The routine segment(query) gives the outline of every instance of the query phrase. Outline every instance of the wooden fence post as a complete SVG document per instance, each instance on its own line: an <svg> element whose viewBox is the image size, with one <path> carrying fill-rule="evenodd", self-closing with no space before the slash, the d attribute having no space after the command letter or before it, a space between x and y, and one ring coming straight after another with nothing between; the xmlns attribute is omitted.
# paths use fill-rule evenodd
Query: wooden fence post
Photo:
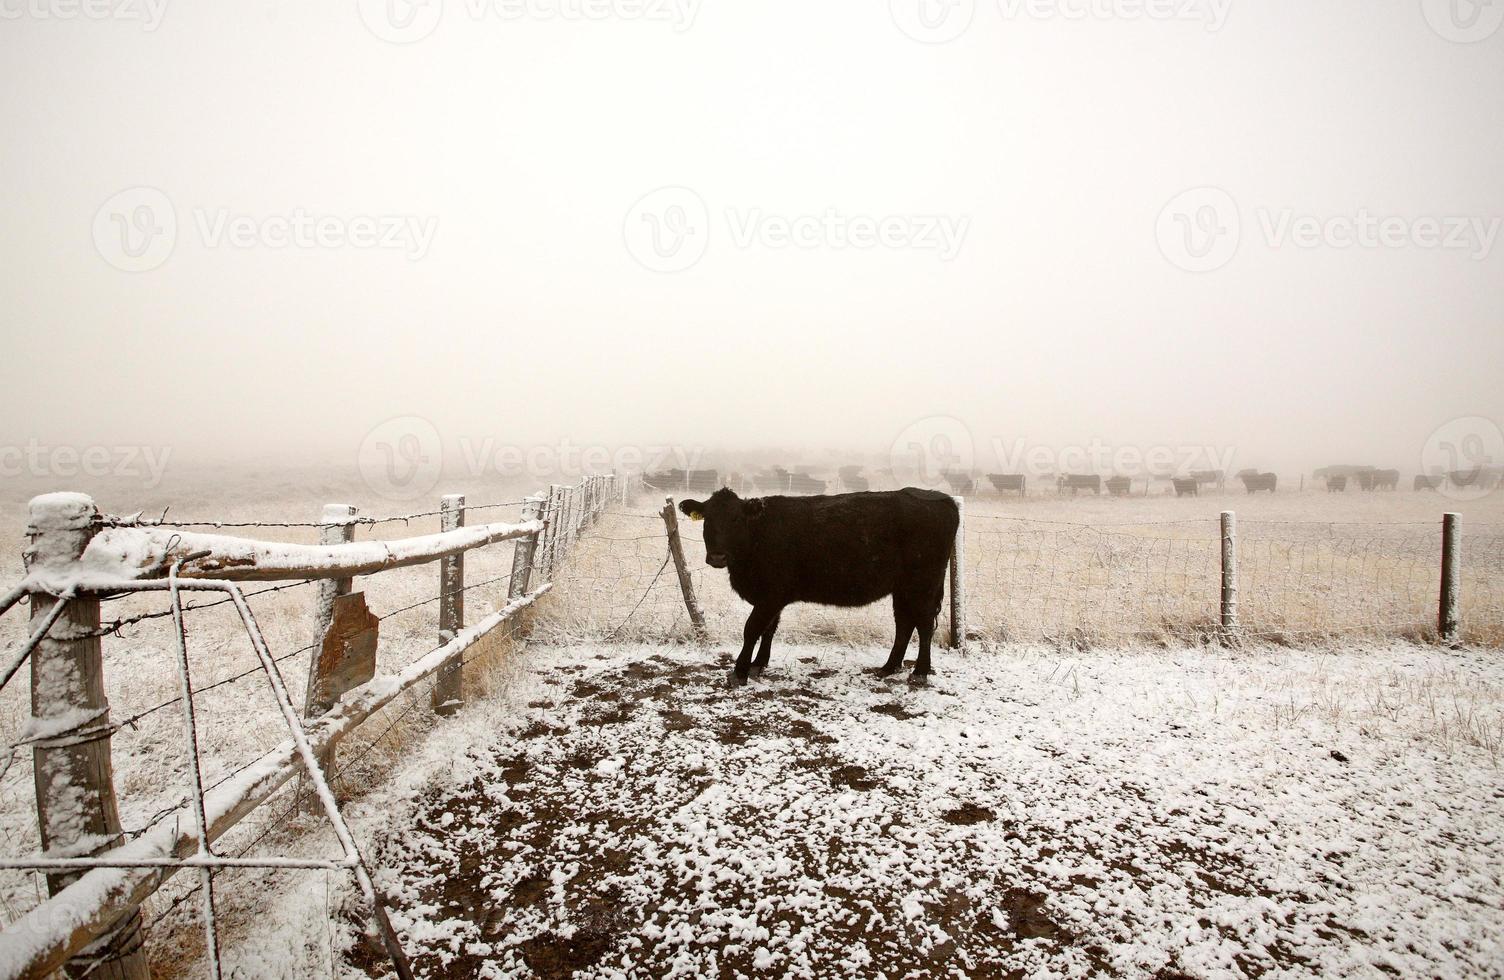
<svg viewBox="0 0 1504 980"><path fill-rule="evenodd" d="M1460 584L1460 514L1453 512L1443 514L1442 535L1442 560L1438 617L1438 632L1441 642L1447 645L1457 645L1459 628Z"/></svg>
<svg viewBox="0 0 1504 980"><path fill-rule="evenodd" d="M669 551L675 567L686 609L694 629L703 638L707 633L702 609L694 593L692 580L685 561L673 497L665 497L665 503L660 513L666 525Z"/></svg>
<svg viewBox="0 0 1504 980"><path fill-rule="evenodd" d="M509 599L517 598L527 593L530 583L531 572L542 534L540 532L517 540L514 546L513 564L508 593ZM525 499L520 519L524 522L540 519L545 498L539 494Z"/></svg>
<svg viewBox="0 0 1504 980"><path fill-rule="evenodd" d="M957 505L959 519L954 541L949 570L949 587L950 647L958 651L964 648L965 636L964 538L965 534L964 511L964 498L958 495L952 498Z"/></svg>
<svg viewBox="0 0 1504 980"><path fill-rule="evenodd" d="M1230 635L1238 628L1237 601L1236 532L1236 520L1234 511L1222 511L1220 517L1221 560L1220 623L1224 635Z"/></svg>
<svg viewBox="0 0 1504 980"><path fill-rule="evenodd" d="M123 843L112 769L109 705L104 688L98 598L86 595L69 601L47 637L38 644L31 655L31 729L57 735L33 740L34 781L41 848L48 857L94 857ZM31 500L25 564L29 570L64 569L77 561L97 530L97 507L85 494L45 494ZM103 961L89 975L110 980L148 980L150 972L144 946L144 928L139 906L124 909L108 938L79 964L98 958ZM45 596L33 595L29 614L35 630L56 605ZM73 871L46 875L49 895L55 895L85 872Z"/></svg>
<svg viewBox="0 0 1504 980"><path fill-rule="evenodd" d="M319 673L321 663L320 646L333 621L333 607L336 599L351 592L353 588L353 578L324 579L318 583L313 626L313 651L310 657L308 681L306 686L304 716L307 721L329 712L333 705L316 701L316 695L323 687ZM349 519L356 515L357 507L345 504L327 504L320 513L320 543L333 545L354 542L355 524ZM318 760L326 775L334 772L335 748L331 743L320 755ZM311 797L310 802L315 808L320 805L316 798Z"/></svg>
<svg viewBox="0 0 1504 980"><path fill-rule="evenodd" d="M453 640L464 627L464 554L460 553L439 560L439 642L442 646ZM456 713L463 701L462 659L457 655L437 671L431 694L431 707L440 716ZM441 500L440 513L441 531L456 530L464 526L465 497L461 495L446 495Z"/></svg>
<svg viewBox="0 0 1504 980"><path fill-rule="evenodd" d="M549 580L553 580L558 550L558 541L563 523L562 504L562 487L558 485L550 485L547 496L544 559L543 564Z"/></svg>

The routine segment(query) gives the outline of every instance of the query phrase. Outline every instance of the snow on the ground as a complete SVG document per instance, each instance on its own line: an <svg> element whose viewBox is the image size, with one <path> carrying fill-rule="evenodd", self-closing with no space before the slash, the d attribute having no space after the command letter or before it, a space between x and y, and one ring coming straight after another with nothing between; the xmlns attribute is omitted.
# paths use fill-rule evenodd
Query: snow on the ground
<svg viewBox="0 0 1504 980"><path fill-rule="evenodd" d="M724 687L724 657L687 648L535 647L516 659L502 695L442 723L385 785L349 808L421 977L790 975L815 977L992 976L1482 976L1504 972L1504 797L1499 768L1503 668L1492 655L1406 646L1339 653L1200 650L1069 655L1022 648L937 656L938 675L925 690L867 675L882 650L777 646L768 676L739 691ZM340 918L329 928L322 880L263 897L277 912L227 943L227 960L247 976L266 970L268 950L284 950L301 921L305 975L382 973L382 957ZM337 882L335 901L355 907L349 885Z"/></svg>

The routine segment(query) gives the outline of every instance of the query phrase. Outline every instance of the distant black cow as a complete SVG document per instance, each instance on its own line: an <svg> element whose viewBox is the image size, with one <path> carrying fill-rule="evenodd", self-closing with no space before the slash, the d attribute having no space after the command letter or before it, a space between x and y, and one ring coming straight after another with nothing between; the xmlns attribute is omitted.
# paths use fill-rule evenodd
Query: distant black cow
<svg viewBox="0 0 1504 980"><path fill-rule="evenodd" d="M864 606L892 594L896 633L891 655L878 673L886 677L899 670L911 637L917 628L920 647L912 678L921 681L930 674L932 637L942 598L945 575L959 521L959 508L950 496L921 488L798 498L779 496L743 499L724 487L704 501L683 500L679 509L692 519L703 519L707 565L728 569L732 588L754 607L744 625L744 642L729 681L736 687L766 667L782 609L794 601L847 607ZM760 640L755 662L751 655Z"/></svg>
<svg viewBox="0 0 1504 980"><path fill-rule="evenodd" d="M1106 482L1108 492L1113 496L1121 497L1130 495L1132 487L1132 482L1130 477L1110 477Z"/></svg>
<svg viewBox="0 0 1504 980"><path fill-rule="evenodd" d="M1177 478L1172 480L1176 496L1199 496L1200 481L1194 477L1188 478Z"/></svg>
<svg viewBox="0 0 1504 980"><path fill-rule="evenodd" d="M694 470L672 469L665 471L644 474L643 479L644 485L667 492L704 490L708 491L720 484L719 473L715 470Z"/></svg>
<svg viewBox="0 0 1504 980"><path fill-rule="evenodd" d="M1220 489L1225 484L1224 471L1219 469L1212 470L1202 470L1192 471L1191 478L1195 480L1198 485L1214 485Z"/></svg>
<svg viewBox="0 0 1504 980"><path fill-rule="evenodd" d="M1372 489L1377 490L1397 490L1400 474L1397 469L1380 469L1374 471L1372 475Z"/></svg>
<svg viewBox="0 0 1504 980"><path fill-rule="evenodd" d="M1326 477L1326 487L1329 492L1345 492L1347 485L1347 476L1343 475L1335 475Z"/></svg>
<svg viewBox="0 0 1504 980"><path fill-rule="evenodd" d="M1026 491L1026 477L1022 474L989 474L988 479L998 492L1017 492L1020 496L1024 496Z"/></svg>
<svg viewBox="0 0 1504 980"><path fill-rule="evenodd" d="M1070 490L1074 494L1082 490L1089 490L1100 495L1101 487L1101 477L1097 475L1072 475L1068 474L1059 476L1057 480L1057 492L1062 493L1066 490Z"/></svg>
<svg viewBox="0 0 1504 980"><path fill-rule="evenodd" d="M966 471L948 470L942 470L942 476L946 483L954 490L955 494L964 496L971 495L974 491L974 481L972 475Z"/></svg>
<svg viewBox="0 0 1504 980"><path fill-rule="evenodd" d="M1255 472L1250 475L1240 477L1245 486L1247 493L1252 494L1259 491L1275 492L1277 488L1277 475L1273 473L1259 473Z"/></svg>
<svg viewBox="0 0 1504 980"><path fill-rule="evenodd" d="M842 488L849 491L864 491L870 489L870 482L863 474L861 465L848 465L839 468L838 473Z"/></svg>

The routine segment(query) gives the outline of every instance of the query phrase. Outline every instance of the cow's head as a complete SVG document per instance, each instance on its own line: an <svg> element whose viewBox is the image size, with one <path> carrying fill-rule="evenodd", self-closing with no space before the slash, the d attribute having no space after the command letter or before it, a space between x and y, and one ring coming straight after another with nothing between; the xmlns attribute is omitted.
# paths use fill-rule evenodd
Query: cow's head
<svg viewBox="0 0 1504 980"><path fill-rule="evenodd" d="M755 528L763 513L764 500L756 498L743 500L728 488L721 488L705 501L684 500L679 503L680 510L691 519L704 522L704 540L707 564L716 568L726 568L731 562L749 554Z"/></svg>

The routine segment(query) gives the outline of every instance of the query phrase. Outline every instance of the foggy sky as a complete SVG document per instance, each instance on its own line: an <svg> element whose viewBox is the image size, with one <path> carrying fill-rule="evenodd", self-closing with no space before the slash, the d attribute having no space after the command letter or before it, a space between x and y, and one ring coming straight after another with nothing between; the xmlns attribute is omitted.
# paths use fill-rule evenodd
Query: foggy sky
<svg viewBox="0 0 1504 980"><path fill-rule="evenodd" d="M961 36L929 45L904 34L906 1L649 3L650 17L624 0L603 20L577 19L580 0L473 15L477 2L448 1L429 36L394 45L367 25L380 3L168 2L154 31L124 14L148 15L146 0L110 19L62 19L68 0L0 0L1 317L0 444L171 445L186 453L351 455L372 426L399 414L430 419L444 437L539 442L887 447L908 427L932 415L959 419L978 440L1236 446L1240 463L1273 467L1347 460L1413 468L1430 432L1459 415L1504 419L1504 240L1482 248L1273 243L1269 228L1304 217L1492 222L1504 214L1504 29L1469 44L1442 36L1419 0L1232 0L1219 29L1208 29L1215 4L1181 0L1191 19L1130 18L1131 0L1080 19L1031 15L1012 0L977 3ZM432 232L421 258L412 249L208 240L217 220L407 218ZM1167 258L1155 233L1167 203L1197 187L1221 188L1237 204L1239 247L1222 268L1191 273ZM96 247L95 218L116 193L154 187L172 202L178 228L170 257L149 271L122 271ZM646 269L627 243L646 229L633 205L659 187L689 188L706 206L705 255L682 272ZM836 245L828 229L897 217L913 228L935 218L965 229L951 257L930 248ZM778 245L778 221L819 218L814 245Z"/></svg>

